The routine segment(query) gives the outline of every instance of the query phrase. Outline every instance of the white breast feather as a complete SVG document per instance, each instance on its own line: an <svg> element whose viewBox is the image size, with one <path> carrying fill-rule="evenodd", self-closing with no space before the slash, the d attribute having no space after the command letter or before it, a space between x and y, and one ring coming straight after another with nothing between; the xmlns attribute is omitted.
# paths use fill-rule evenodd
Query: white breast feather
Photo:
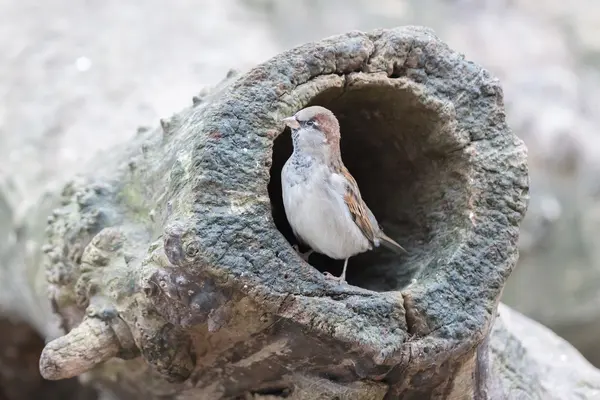
<svg viewBox="0 0 600 400"><path fill-rule="evenodd" d="M289 223L297 236L315 251L336 259L345 259L354 255L368 250L370 246L368 241L354 222L344 200L346 188L346 180L342 175L336 174L332 175L326 167L312 166L308 179L304 179L293 169L286 164L282 172L282 185L284 206Z"/></svg>

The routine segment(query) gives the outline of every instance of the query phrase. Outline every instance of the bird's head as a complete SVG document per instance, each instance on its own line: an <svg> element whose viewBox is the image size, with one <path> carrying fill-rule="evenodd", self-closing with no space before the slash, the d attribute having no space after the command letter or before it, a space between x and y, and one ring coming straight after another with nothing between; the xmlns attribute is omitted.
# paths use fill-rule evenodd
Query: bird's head
<svg viewBox="0 0 600 400"><path fill-rule="evenodd" d="M298 111L294 116L283 119L283 122L291 128L294 148L297 152L298 151L314 154L330 155L339 152L340 130L339 122L333 113L329 110L320 106L311 106Z"/></svg>

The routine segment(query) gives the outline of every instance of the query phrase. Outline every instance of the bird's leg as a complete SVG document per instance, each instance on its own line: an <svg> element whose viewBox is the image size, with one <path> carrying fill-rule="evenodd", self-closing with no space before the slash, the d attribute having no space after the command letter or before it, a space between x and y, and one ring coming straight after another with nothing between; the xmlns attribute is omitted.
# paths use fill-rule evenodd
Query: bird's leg
<svg viewBox="0 0 600 400"><path fill-rule="evenodd" d="M300 256L304 261L308 262L308 259L310 255L314 252L312 249L307 251L308 252L302 253L299 249L299 245L296 244L292 246L295 250Z"/></svg>
<svg viewBox="0 0 600 400"><path fill-rule="evenodd" d="M348 261L348 258L346 258L344 262L343 270L341 276L339 277L341 282L346 282L345 277L346 279L346 273Z"/></svg>
<svg viewBox="0 0 600 400"><path fill-rule="evenodd" d="M338 281L341 283L346 283L346 273L348 261L348 259L345 259L342 274L338 277L336 277L328 272L323 273L325 274L326 278Z"/></svg>

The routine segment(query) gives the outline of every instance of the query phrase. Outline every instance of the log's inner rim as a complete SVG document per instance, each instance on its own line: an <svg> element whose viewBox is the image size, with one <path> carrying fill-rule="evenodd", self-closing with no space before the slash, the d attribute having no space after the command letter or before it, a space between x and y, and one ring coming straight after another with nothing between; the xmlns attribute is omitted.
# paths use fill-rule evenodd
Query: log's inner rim
<svg viewBox="0 0 600 400"><path fill-rule="evenodd" d="M415 86L398 84L403 78L378 78L360 82L351 88L335 85L322 90L299 109L311 105L320 105L331 109L340 120L342 159L359 184L362 195L386 233L408 250L408 255L398 255L382 247L350 258L347 276L348 284L378 291L400 290L420 275L434 273L436 266L452 255L464 239L469 226L468 212L469 206L468 159L463 152L455 150L464 146L463 140L455 130L456 122L438 107L432 106L435 102L419 93ZM293 151L288 128L275 139L269 187L273 218L277 227L291 245L297 243L286 217L281 196L281 169ZM344 260L333 260L321 254L313 253L308 262L320 271L340 275Z"/></svg>

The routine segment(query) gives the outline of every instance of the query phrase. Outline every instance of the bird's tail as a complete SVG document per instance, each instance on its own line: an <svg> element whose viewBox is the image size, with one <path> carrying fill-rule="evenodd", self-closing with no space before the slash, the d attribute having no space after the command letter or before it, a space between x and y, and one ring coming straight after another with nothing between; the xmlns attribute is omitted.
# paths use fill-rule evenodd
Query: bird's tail
<svg viewBox="0 0 600 400"><path fill-rule="evenodd" d="M380 243L385 247L392 251L393 251L398 254L408 254L407 250L402 247L402 246L382 232L380 232L379 235Z"/></svg>

